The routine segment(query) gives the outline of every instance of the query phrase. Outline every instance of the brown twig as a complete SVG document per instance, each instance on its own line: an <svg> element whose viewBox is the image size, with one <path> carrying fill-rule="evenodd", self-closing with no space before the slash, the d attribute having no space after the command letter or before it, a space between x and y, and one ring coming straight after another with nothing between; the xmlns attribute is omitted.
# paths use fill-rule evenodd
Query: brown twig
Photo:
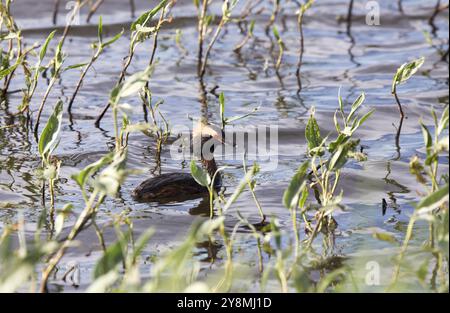
<svg viewBox="0 0 450 313"><path fill-rule="evenodd" d="M97 0L91 7L89 12L88 13L86 21L88 24L90 21L90 20L104 1L105 0Z"/></svg>
<svg viewBox="0 0 450 313"><path fill-rule="evenodd" d="M52 20L54 25L58 24L57 23L57 19L59 10L60 0L55 0L54 2L54 6Z"/></svg>

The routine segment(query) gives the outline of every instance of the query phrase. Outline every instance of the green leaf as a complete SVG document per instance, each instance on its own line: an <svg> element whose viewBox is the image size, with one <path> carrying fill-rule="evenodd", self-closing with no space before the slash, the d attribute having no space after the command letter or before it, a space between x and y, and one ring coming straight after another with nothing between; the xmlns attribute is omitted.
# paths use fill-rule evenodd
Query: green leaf
<svg viewBox="0 0 450 313"><path fill-rule="evenodd" d="M307 175L307 170L309 169L310 163L309 161L305 161L299 168L294 176L291 180L289 186L284 193L283 198L283 203L287 209L292 209L296 208L299 202L299 197L303 190L306 185Z"/></svg>
<svg viewBox="0 0 450 313"><path fill-rule="evenodd" d="M39 60L41 63L45 57L47 50L49 44L52 39L53 39L56 32L56 30L55 30L51 32L44 43L40 51L40 55Z"/></svg>
<svg viewBox="0 0 450 313"><path fill-rule="evenodd" d="M365 93L363 92L354 102L352 105L351 110L347 118L347 124L350 123L350 122L352 119L357 110L358 110L365 100Z"/></svg>
<svg viewBox="0 0 450 313"><path fill-rule="evenodd" d="M192 177L196 180L196 182L202 186L207 187L209 187L211 180L211 176L210 178L209 174L196 164L195 160L191 160L190 169Z"/></svg>
<svg viewBox="0 0 450 313"><path fill-rule="evenodd" d="M377 232L373 233L373 235L374 238L379 240L388 242L392 243L396 243L397 241L397 240L392 234L386 233Z"/></svg>
<svg viewBox="0 0 450 313"><path fill-rule="evenodd" d="M248 182L252 181L253 177L258 173L260 169L258 164L255 163L252 167L241 180L239 184L236 188L233 193L227 201L223 209L223 212L226 212L231 206L238 198L248 184Z"/></svg>
<svg viewBox="0 0 450 313"><path fill-rule="evenodd" d="M260 106L253 108L250 112L243 115L237 116L233 116L225 119L226 123L226 124L230 124L238 120L243 119L247 117L252 115L260 109Z"/></svg>
<svg viewBox="0 0 450 313"><path fill-rule="evenodd" d="M343 167L346 164L347 160L348 149L347 145L340 145L334 153L328 163L328 170L332 171L336 171Z"/></svg>
<svg viewBox="0 0 450 313"><path fill-rule="evenodd" d="M113 286L115 282L119 279L120 275L119 273L115 272L109 272L109 273L100 277L93 281L86 291L88 293L106 293L111 286Z"/></svg>
<svg viewBox="0 0 450 313"><path fill-rule="evenodd" d="M321 137L319 125L314 117L314 113L312 113L307 123L305 131L305 135L308 145L308 150L310 151L315 148L321 145L322 141L322 137Z"/></svg>
<svg viewBox="0 0 450 313"><path fill-rule="evenodd" d="M115 197L128 172L125 168L126 164L127 156L127 149L123 149L125 150L115 152L113 157L113 161L99 174L95 182L95 187L103 193L112 197Z"/></svg>
<svg viewBox="0 0 450 313"><path fill-rule="evenodd" d="M167 4L168 0L162 0L156 7L151 10L144 13L136 20L132 23L131 28L132 31L135 31L137 25L140 25L144 27L147 26L148 22L153 18L153 16Z"/></svg>
<svg viewBox="0 0 450 313"><path fill-rule="evenodd" d="M0 79L2 79L13 72L18 66L22 64L24 57L24 55L22 55L16 62L15 64L10 67L0 71Z"/></svg>
<svg viewBox="0 0 450 313"><path fill-rule="evenodd" d="M255 24L255 20L252 20L249 27L249 31L248 31L250 35L250 36L254 36L253 35Z"/></svg>
<svg viewBox="0 0 450 313"><path fill-rule="evenodd" d="M338 111L336 110L333 118L335 126L335 128L338 134L339 133L341 132L341 129L338 121L337 118Z"/></svg>
<svg viewBox="0 0 450 313"><path fill-rule="evenodd" d="M353 126L351 131L352 133L356 131L373 113L376 110L372 109L374 110L371 110L358 120Z"/></svg>
<svg viewBox="0 0 450 313"><path fill-rule="evenodd" d="M147 69L138 73L134 74L127 79L120 88L118 95L117 101L121 98L133 95L143 88L148 81L149 80L154 68L153 64L152 66L147 67Z"/></svg>
<svg viewBox="0 0 450 313"><path fill-rule="evenodd" d="M98 41L101 45L103 38L102 40L103 34L103 29L102 16L99 17L98 30Z"/></svg>
<svg viewBox="0 0 450 313"><path fill-rule="evenodd" d="M341 88L339 88L338 95L338 97L339 109L342 114L344 114L344 106L343 99L341 95Z"/></svg>
<svg viewBox="0 0 450 313"><path fill-rule="evenodd" d="M225 120L225 122L226 124L230 124L239 120L241 120L252 115L260 109L260 106L259 106L255 108L254 108L249 112L243 115L239 115L228 117Z"/></svg>
<svg viewBox="0 0 450 313"><path fill-rule="evenodd" d="M103 255L97 263L94 270L94 279L98 278L108 273L116 268L116 266L124 260L124 249L130 236L128 232L122 239L117 241L106 249L105 253Z"/></svg>
<svg viewBox="0 0 450 313"><path fill-rule="evenodd" d="M445 128L447 128L449 124L449 105L446 105L446 106L443 112L440 120L438 124L437 135L439 136Z"/></svg>
<svg viewBox="0 0 450 313"><path fill-rule="evenodd" d="M133 261L135 261L141 254L148 242L154 234L155 232L155 230L150 228L151 229L147 229L138 239L135 244L133 254Z"/></svg>
<svg viewBox="0 0 450 313"><path fill-rule="evenodd" d="M431 134L426 126L421 122L420 123L421 127L423 136L424 138L425 147L427 148L427 153L428 153L433 144L433 140Z"/></svg>
<svg viewBox="0 0 450 313"><path fill-rule="evenodd" d="M121 32L120 32L113 37L108 41L102 44L101 47L102 49L112 44L118 40L123 34L124 33L124 29L122 29Z"/></svg>
<svg viewBox="0 0 450 313"><path fill-rule="evenodd" d="M307 198L308 198L309 192L308 188L304 188L302 192L301 196L299 200L299 207L303 209L305 206Z"/></svg>
<svg viewBox="0 0 450 313"><path fill-rule="evenodd" d="M73 206L70 202L69 204L66 204L59 214L56 216L55 223L55 236L58 236L61 232L63 228L66 217L72 212Z"/></svg>
<svg viewBox="0 0 450 313"><path fill-rule="evenodd" d="M120 97L119 96L122 85L120 85L115 87L111 90L109 98L110 102L111 103L118 103L120 99Z"/></svg>
<svg viewBox="0 0 450 313"><path fill-rule="evenodd" d="M281 38L281 36L280 38L279 32L276 26L274 26L273 29L273 33L275 37L279 42Z"/></svg>
<svg viewBox="0 0 450 313"><path fill-rule="evenodd" d="M87 178L96 173L99 169L107 164L111 163L113 159L113 153L109 153L101 158L101 159L87 166L77 174L74 174L71 176L77 183L83 189L87 179Z"/></svg>
<svg viewBox="0 0 450 313"><path fill-rule="evenodd" d="M399 68L394 76L392 88L392 93L394 93L396 89L396 85L398 85L404 82L405 82L414 75L417 71L423 64L426 58L422 57L420 58L404 64Z"/></svg>
<svg viewBox="0 0 450 313"><path fill-rule="evenodd" d="M448 201L449 195L449 184L447 183L446 185L438 190L422 199L417 205L415 210L419 213L423 213L425 211L430 211L435 209L441 206L444 202Z"/></svg>
<svg viewBox="0 0 450 313"><path fill-rule="evenodd" d="M57 144L62 121L63 108L63 104L62 100L59 100L56 105L52 114L49 118L46 125L41 134L39 138L38 149L41 156L45 158L45 155L53 150Z"/></svg>
<svg viewBox="0 0 450 313"><path fill-rule="evenodd" d="M80 64L76 64L68 66L63 70L66 71L68 70L80 68L88 64L89 63L78 63Z"/></svg>
<svg viewBox="0 0 450 313"><path fill-rule="evenodd" d="M343 133L340 133L335 141L331 142L328 147L328 151L331 153L335 152L338 147L346 142L350 137L349 137Z"/></svg>
<svg viewBox="0 0 450 313"><path fill-rule="evenodd" d="M62 51L64 41L63 43L62 39L58 44L56 48L54 60L55 62L55 66L56 72L58 72L64 62L64 55Z"/></svg>

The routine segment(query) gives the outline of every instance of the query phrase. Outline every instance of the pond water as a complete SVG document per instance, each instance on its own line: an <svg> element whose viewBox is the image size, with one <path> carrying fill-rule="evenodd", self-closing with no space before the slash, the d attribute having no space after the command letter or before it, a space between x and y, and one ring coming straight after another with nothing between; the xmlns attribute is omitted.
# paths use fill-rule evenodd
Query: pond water
<svg viewBox="0 0 450 313"><path fill-rule="evenodd" d="M278 126L277 169L265 170L266 163L261 161L262 172L257 176L256 194L267 216L276 216L285 230L290 228L290 214L282 204L282 196L294 172L305 158L306 146L304 131L311 107L315 107L316 115L323 134L333 131L333 114L338 105L338 88L349 106L363 90L367 95L362 111L376 110L358 134L369 160L361 163L351 162L343 172L342 188L346 210L335 214L338 225L335 253L346 257L366 254L388 266L392 261L389 255L393 245L372 238L372 231L379 230L392 234L398 239L402 239L420 187L409 172L409 160L414 155L424 156L422 135L418 121L421 117L426 125L431 125L430 108L440 112L449 101L449 80L448 61L442 61L441 54L448 50L448 12L437 15L433 25L428 24L436 1L403 1L404 13L399 12L396 1L380 1L380 26L366 25L366 1L356 1L353 8L351 26L347 22L349 0L319 0L305 16L304 33L305 37L302 73L302 90L299 95L295 72L299 54L299 38L293 1L286 2L277 26L287 47L278 76L273 69L271 52L274 39L263 31L273 8L268 0L259 6L266 9L256 17L254 36L238 55L232 48L244 38L235 22L228 24L212 51L205 81L208 91L217 85L216 93L224 92L226 97L226 112L228 116L245 114L259 105L258 113L235 123L248 129L254 126ZM107 153L115 141L110 111L104 118L100 128L95 127L94 120L104 106L120 72L123 59L128 53L129 36L127 32L120 40L105 51L88 74L73 107L73 123L64 115L61 142L55 155L62 160L61 178L56 187L58 208L69 202L74 204L76 213L81 211L83 202L79 189L70 176ZM178 1L172 12L174 21L164 25L159 38L156 68L149 85L156 100L164 99L161 109L171 125L193 126L188 116L199 117L201 108L197 75L197 14L191 0ZM115 215L127 209L137 234L151 227L157 231L144 255L153 255L171 248L183 239L195 218L207 218L208 206L198 200L167 204L137 203L131 198L131 192L155 167L155 140L140 133L130 136L128 164L131 168L142 170L142 174L130 176L123 185L117 199L108 199L98 215L98 222L106 227L106 239L108 243L115 239L114 231L107 225ZM28 232L33 232L41 210L41 183L35 172L40 163L35 139L24 118L12 116L21 100L21 93L10 93L6 103L0 104L0 126L16 125L0 130L0 228L17 220L19 211L24 214ZM112 36L123 28L128 29L132 19L128 1L107 0L89 24L85 22L86 11L82 10L78 26L74 26L64 47L68 57L66 64L86 63L91 54L90 44L95 41L97 16L102 14L107 36ZM28 45L43 41L53 29L63 30L67 12L62 4L56 27L52 22L53 0L19 0L12 4L13 12ZM78 289L59 281L52 282L51 291L82 291L90 282L93 266L101 251L94 230L88 229L79 235L80 248L70 250L60 263L77 262L81 270L81 285ZM396 127L399 122L398 108L390 92L392 77L399 65L423 55L427 60L419 73L398 89L407 117L403 123L399 145L396 145ZM80 74L77 69L64 73L51 93L43 115L45 122L58 98L67 99L72 93ZM235 214L237 209L253 221L258 221L258 213L250 193L246 190L228 213L230 226L236 221ZM226 195L232 191L243 175L241 159L219 161L220 166L230 166L225 171ZM134 73L146 68L152 44L150 40L139 46L128 73ZM161 157L161 172L189 171L184 162L171 159L169 146L164 146ZM208 92L210 121L220 123L218 97ZM132 116L133 122L143 120L140 101L136 96L127 100L135 109ZM35 112L46 87L45 80L41 80L31 106ZM136 1L136 14L154 6L157 1ZM427 225L419 225L413 242L420 243L427 235ZM9 89L16 90L23 87L23 74L19 70ZM244 250L252 250L254 242L244 238L236 244ZM176 29L181 30L181 42L188 54L182 53L175 43ZM435 43L442 42L441 46L433 47L425 40L424 31L430 32ZM198 255L204 259L212 249L199 246ZM390 204L386 214L382 214L382 198ZM448 170L448 156L441 159L443 170ZM73 216L65 225L69 227L75 222ZM238 14L244 4L240 4L233 13ZM219 6L213 6L213 12L220 13ZM219 244L218 255L224 254Z"/></svg>

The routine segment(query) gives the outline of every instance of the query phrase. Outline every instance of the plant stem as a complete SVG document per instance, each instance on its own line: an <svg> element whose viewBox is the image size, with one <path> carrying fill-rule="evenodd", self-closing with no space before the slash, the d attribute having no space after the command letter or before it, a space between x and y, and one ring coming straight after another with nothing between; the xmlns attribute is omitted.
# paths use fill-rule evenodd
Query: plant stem
<svg viewBox="0 0 450 313"><path fill-rule="evenodd" d="M397 282L400 270L401 263L405 254L410 240L411 240L413 232L413 228L416 220L416 217L415 212L412 217L410 219L407 229L405 237L400 253L398 257L396 266L394 272L391 284L389 288L390 289L394 287Z"/></svg>
<svg viewBox="0 0 450 313"><path fill-rule="evenodd" d="M104 195L99 196L96 206L93 206L94 202L97 197L97 193L98 192L94 191L84 209L79 216L75 224L71 230L67 238L52 257L49 262L42 274L40 289L40 293L47 292L47 283L50 275L65 253L82 228L89 219L92 214L104 200Z"/></svg>
<svg viewBox="0 0 450 313"><path fill-rule="evenodd" d="M92 6L89 11L87 17L86 22L89 23L91 18L96 12L100 6L104 1L105 0L97 0Z"/></svg>
<svg viewBox="0 0 450 313"><path fill-rule="evenodd" d="M399 98L397 94L396 88L394 88L393 93L394 96L399 109L400 115L401 118L403 119L405 115L404 114L401 103L400 102Z"/></svg>
<svg viewBox="0 0 450 313"><path fill-rule="evenodd" d="M58 24L57 23L57 18L59 9L60 1L61 0L54 0L54 6L52 20L54 25Z"/></svg>
<svg viewBox="0 0 450 313"><path fill-rule="evenodd" d="M208 7L208 0L203 0L201 10L198 19L198 30L199 34L198 41L198 55L197 72L199 77L201 77L201 73L203 58L203 45L205 33L206 32L205 27L205 20Z"/></svg>
<svg viewBox="0 0 450 313"><path fill-rule="evenodd" d="M81 87L83 81L87 73L93 64L97 59L101 53L101 49L98 49L94 56L92 57L90 61L83 70L81 74L77 84L74 92L68 104L68 111L70 118L71 116L71 111L73 103Z"/></svg>
<svg viewBox="0 0 450 313"><path fill-rule="evenodd" d="M57 79L57 77L59 74L60 73L55 73L51 79L49 84L44 95L38 110L35 127L34 128L34 134L37 141L38 135L37 137L39 128L40 120L44 106L53 87Z"/></svg>

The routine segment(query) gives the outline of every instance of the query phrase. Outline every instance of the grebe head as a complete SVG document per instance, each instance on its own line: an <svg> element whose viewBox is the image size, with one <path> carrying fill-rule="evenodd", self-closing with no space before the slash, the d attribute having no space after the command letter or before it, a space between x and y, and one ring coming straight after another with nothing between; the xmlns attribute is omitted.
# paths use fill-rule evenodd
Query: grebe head
<svg viewBox="0 0 450 313"><path fill-rule="evenodd" d="M213 158L214 149L215 145L220 144L224 144L224 136L222 131L219 127L210 124L203 121L200 121L194 129L192 134L194 153L197 157L204 159L209 159Z"/></svg>
<svg viewBox="0 0 450 313"><path fill-rule="evenodd" d="M193 150L196 157L200 158L203 166L208 172L212 178L217 170L217 167L214 158L214 151L215 145L220 144L224 144L224 138L222 130L218 127L204 122L205 121L200 121L194 129L192 134L193 140ZM216 179L216 184L220 184L220 177Z"/></svg>

